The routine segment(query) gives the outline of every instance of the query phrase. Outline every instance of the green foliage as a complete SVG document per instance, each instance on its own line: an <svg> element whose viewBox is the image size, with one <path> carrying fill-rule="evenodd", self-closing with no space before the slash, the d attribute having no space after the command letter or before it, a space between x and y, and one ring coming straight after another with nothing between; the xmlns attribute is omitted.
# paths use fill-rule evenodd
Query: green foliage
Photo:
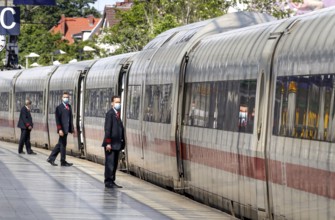
<svg viewBox="0 0 335 220"><path fill-rule="evenodd" d="M56 24L57 24L60 19L63 13L66 17L85 17L91 14L97 17L101 17L101 14L94 8L89 5L91 2L92 4L98 0L57 0L57 6L32 6L28 5L19 7L21 8L21 23L26 23L33 24L31 23L39 24L43 24L48 30Z"/></svg>
<svg viewBox="0 0 335 220"><path fill-rule="evenodd" d="M102 42L120 46L120 47L115 54L141 50L149 41L159 34L169 29L185 24L218 16L224 14L223 8L225 8L225 1L209 1L201 0L203 1L165 0L153 0L151 1L135 1L132 7L129 11L118 11L118 17L120 22L111 28L105 31L105 36L102 40Z"/></svg>
<svg viewBox="0 0 335 220"><path fill-rule="evenodd" d="M61 49L67 54L54 56L54 60L59 60L62 64L74 59L82 60L87 59L92 59L94 55L107 56L94 45L97 43L104 43L119 46L114 54L126 53L140 50L151 40L161 33L175 27L216 17L223 15L232 7L250 11L266 12L278 18L290 17L291 12L286 6L286 1L264 0L244 1L242 9L236 0L227 1L223 0L135 0L131 9L127 11L121 10L117 11L117 17L121 22L108 29L104 30L102 35L92 41L79 42L69 45L62 39L60 35L51 35L49 31L51 27L57 24L63 14L67 17L85 17L92 13L96 18L101 16L97 10L88 5L95 2L97 0L57 0L57 6L21 6L21 33L19 37L19 64L25 65L25 56L31 52L40 53L40 58L33 58L30 62L37 62L42 65L49 65L53 62L51 52ZM83 53L82 48L86 45L91 46L97 50L97 54L91 53ZM5 53L3 52L0 57L3 58Z"/></svg>
<svg viewBox="0 0 335 220"><path fill-rule="evenodd" d="M82 49L86 44L94 48L94 43L91 41L80 42L69 45L62 38L60 34L51 34L49 31L53 26L57 24L63 14L67 17L85 17L90 14L93 14L96 18L101 16L97 10L88 5L95 2L97 0L57 0L57 6L21 6L21 32L19 36L19 64L25 67L25 56L32 52L39 54L40 58L29 58L29 63L37 62L41 65L52 65L52 60L58 60L62 63L66 63L73 59L83 60L86 59L92 59L95 53L88 53L86 54L82 52ZM57 50L62 50L66 52L66 54L58 55L52 55L52 53ZM5 52L1 53L1 58L5 58Z"/></svg>
<svg viewBox="0 0 335 220"><path fill-rule="evenodd" d="M61 37L59 34L53 35L42 25L35 25L27 24L25 25L21 25L21 33L19 37L19 51L20 49L19 58L19 62L21 65L25 63L25 56L32 52L34 52L40 55L40 57L34 59L38 59L39 64L47 65L51 63L51 52L55 50L60 46L66 42L61 41Z"/></svg>
<svg viewBox="0 0 335 220"><path fill-rule="evenodd" d="M252 1L244 0L241 9L240 1L233 0L229 1L221 0L151 0L141 1L139 0L134 2L133 7L128 11L119 11L118 16L120 23L109 29L104 31L104 37L102 37L101 42L120 46L115 54L141 50L149 41L159 34L167 30L175 27L216 17L226 14L230 8L237 8L237 10L257 11L267 13L279 18L289 17L291 15L291 11L286 7L286 1L268 0L258 0ZM298 1L302 0L294 0Z"/></svg>

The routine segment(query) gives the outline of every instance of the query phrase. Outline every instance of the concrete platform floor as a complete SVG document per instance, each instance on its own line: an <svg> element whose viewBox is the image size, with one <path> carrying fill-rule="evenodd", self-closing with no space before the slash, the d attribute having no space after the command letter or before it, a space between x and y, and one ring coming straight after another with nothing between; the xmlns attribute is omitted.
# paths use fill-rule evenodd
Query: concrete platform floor
<svg viewBox="0 0 335 220"><path fill-rule="evenodd" d="M0 219L38 219L42 220L51 219L115 219L119 220L124 219L130 220L155 219L217 219L226 220L234 218L224 213L201 204L182 196L141 180L130 175L121 172L117 173L116 183L124 187L120 189L105 189L103 182L104 166L84 160L67 156L67 161L75 164L71 167L54 167L45 161L50 151L37 148L32 148L38 155L17 154L17 144L8 143L0 141Z"/></svg>

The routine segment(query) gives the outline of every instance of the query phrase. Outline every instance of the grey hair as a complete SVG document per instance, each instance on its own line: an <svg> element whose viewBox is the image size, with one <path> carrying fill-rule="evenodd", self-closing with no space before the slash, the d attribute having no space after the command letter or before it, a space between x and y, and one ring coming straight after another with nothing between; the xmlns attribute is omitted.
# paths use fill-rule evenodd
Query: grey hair
<svg viewBox="0 0 335 220"><path fill-rule="evenodd" d="M30 99L26 99L25 101L25 105L31 105L31 103L32 103Z"/></svg>

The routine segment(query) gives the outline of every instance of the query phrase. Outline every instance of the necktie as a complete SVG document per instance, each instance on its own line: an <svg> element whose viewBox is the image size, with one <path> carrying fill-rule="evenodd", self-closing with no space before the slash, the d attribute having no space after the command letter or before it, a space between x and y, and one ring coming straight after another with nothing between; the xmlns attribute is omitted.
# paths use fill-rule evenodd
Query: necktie
<svg viewBox="0 0 335 220"><path fill-rule="evenodd" d="M66 104L66 109L69 110L69 106L70 105Z"/></svg>
<svg viewBox="0 0 335 220"><path fill-rule="evenodd" d="M117 119L120 119L120 114L121 113L117 112Z"/></svg>

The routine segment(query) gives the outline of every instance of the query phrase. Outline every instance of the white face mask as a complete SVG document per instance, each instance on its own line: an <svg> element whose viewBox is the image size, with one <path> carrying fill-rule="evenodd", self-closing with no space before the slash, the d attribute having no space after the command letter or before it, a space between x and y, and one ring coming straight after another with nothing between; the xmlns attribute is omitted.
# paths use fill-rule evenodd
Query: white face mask
<svg viewBox="0 0 335 220"><path fill-rule="evenodd" d="M64 98L62 99L65 104L68 104L69 102L69 98Z"/></svg>
<svg viewBox="0 0 335 220"><path fill-rule="evenodd" d="M121 104L119 103L115 103L114 106L114 107L118 112L121 108Z"/></svg>

